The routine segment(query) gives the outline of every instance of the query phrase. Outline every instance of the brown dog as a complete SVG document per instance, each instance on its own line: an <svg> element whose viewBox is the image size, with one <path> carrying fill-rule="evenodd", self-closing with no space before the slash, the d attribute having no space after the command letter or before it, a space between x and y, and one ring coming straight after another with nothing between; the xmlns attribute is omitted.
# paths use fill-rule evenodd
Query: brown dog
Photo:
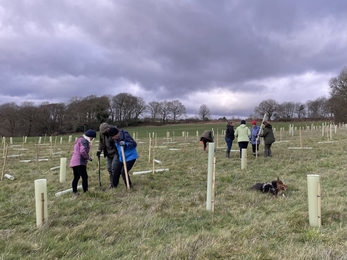
<svg viewBox="0 0 347 260"><path fill-rule="evenodd" d="M263 192L264 193L268 193L268 192L272 193L274 197L281 193L282 191L286 191L287 189L287 185L284 184L278 177L277 180L271 182L263 183L257 183L252 186L252 189L255 189Z"/></svg>

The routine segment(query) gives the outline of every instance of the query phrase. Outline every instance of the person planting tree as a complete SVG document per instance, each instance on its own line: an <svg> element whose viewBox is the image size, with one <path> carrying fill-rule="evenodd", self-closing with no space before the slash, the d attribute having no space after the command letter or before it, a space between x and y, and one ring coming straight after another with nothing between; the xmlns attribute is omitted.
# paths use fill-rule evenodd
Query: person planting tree
<svg viewBox="0 0 347 260"><path fill-rule="evenodd" d="M128 189L133 187L128 171L129 172L135 163L138 157L137 148L136 150L137 144L127 131L123 130L119 130L116 128L111 128L108 132L109 136L111 136L115 143L118 153L119 160L116 164L114 172L113 181L113 186L115 189L118 185L120 176L122 176L124 182Z"/></svg>

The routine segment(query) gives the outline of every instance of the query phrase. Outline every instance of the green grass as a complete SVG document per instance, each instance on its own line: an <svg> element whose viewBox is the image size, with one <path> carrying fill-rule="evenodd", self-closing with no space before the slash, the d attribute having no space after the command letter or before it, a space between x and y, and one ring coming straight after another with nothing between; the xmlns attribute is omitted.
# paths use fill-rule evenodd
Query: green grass
<svg viewBox="0 0 347 260"><path fill-rule="evenodd" d="M50 158L50 145L39 146L39 157L47 156L50 161L36 162L37 150L34 144L39 139L32 137L23 145L22 138L13 138L13 145L21 145L29 150L15 150L18 146L9 146L9 155L23 154L19 157L7 157L5 173L13 174L14 180L2 179L0 194L0 259L290 259L347 259L346 206L346 128L339 128L333 135L333 143L317 143L327 141L320 130L302 130L302 143L297 130L292 137L288 132L288 124L274 124L275 128L286 127L282 139L287 141L273 144L273 158L254 158L249 147L247 169L241 170L238 152L232 152L232 159L225 158L224 139L220 132L226 128L224 124L182 125L156 127L128 128L130 134L136 133L140 157L131 171L152 170L152 161L148 162L148 133L156 132L156 145L162 147L168 130L173 140L167 147L154 149L154 156L163 163L155 165L156 169L169 167L170 171L130 176L135 188L128 192L122 182L118 189L102 191L108 187L108 175L105 169L105 159L101 158L101 189L98 182L98 170L96 156L97 142L91 147L94 161L88 164L90 191L72 200L70 193L56 198L56 192L70 188L72 179L72 171L68 169L66 183L59 183L59 170L50 171L52 167L59 166L61 156L70 160L72 143L68 143L66 135L61 145L58 139L52 146L57 155ZM197 141L196 132L212 128L219 133L216 154L215 212L206 211L207 155ZM310 226L308 218L307 174L319 174L322 190L322 224L320 228ZM47 178L48 210L48 222L44 227L36 228L34 180ZM274 197L249 189L256 182L271 181L279 176L289 187L284 196ZM313 149L287 149L291 147L300 147L300 143ZM182 131L189 131L189 137L182 137ZM32 159L32 163L19 163L25 159ZM167 148L177 148L180 151L172 151ZM238 149L235 141L232 149Z"/></svg>

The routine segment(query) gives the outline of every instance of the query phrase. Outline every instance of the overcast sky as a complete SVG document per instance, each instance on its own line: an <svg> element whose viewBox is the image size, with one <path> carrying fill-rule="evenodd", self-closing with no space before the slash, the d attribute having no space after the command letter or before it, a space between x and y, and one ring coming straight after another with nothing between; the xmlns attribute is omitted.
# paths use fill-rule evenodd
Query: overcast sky
<svg viewBox="0 0 347 260"><path fill-rule="evenodd" d="M329 79L337 76L347 64L347 0L140 0L0 0L0 103L32 101L37 105L43 102L67 102L73 97L116 95L123 92L142 98L147 102L180 100L186 108L188 114L197 115L201 104L207 105L214 117L224 116L228 118L249 116L260 102L271 98L279 102L305 102L323 96L329 97Z"/></svg>

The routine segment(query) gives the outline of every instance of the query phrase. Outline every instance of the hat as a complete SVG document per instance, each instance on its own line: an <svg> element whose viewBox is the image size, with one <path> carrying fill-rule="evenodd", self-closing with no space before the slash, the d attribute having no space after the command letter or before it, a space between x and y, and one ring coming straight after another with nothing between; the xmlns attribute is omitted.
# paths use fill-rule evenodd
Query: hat
<svg viewBox="0 0 347 260"><path fill-rule="evenodd" d="M87 137L95 138L96 136L96 132L94 130L90 129L86 131L85 134Z"/></svg>
<svg viewBox="0 0 347 260"><path fill-rule="evenodd" d="M241 120L241 124L246 124L246 121L245 120Z"/></svg>
<svg viewBox="0 0 347 260"><path fill-rule="evenodd" d="M99 129L101 131L103 131L109 126L108 123L104 122L100 124Z"/></svg>
<svg viewBox="0 0 347 260"><path fill-rule="evenodd" d="M252 122L252 125L256 125L257 123L254 119Z"/></svg>
<svg viewBox="0 0 347 260"><path fill-rule="evenodd" d="M108 131L108 135L112 137L118 134L119 132L119 130L115 127L111 127Z"/></svg>

